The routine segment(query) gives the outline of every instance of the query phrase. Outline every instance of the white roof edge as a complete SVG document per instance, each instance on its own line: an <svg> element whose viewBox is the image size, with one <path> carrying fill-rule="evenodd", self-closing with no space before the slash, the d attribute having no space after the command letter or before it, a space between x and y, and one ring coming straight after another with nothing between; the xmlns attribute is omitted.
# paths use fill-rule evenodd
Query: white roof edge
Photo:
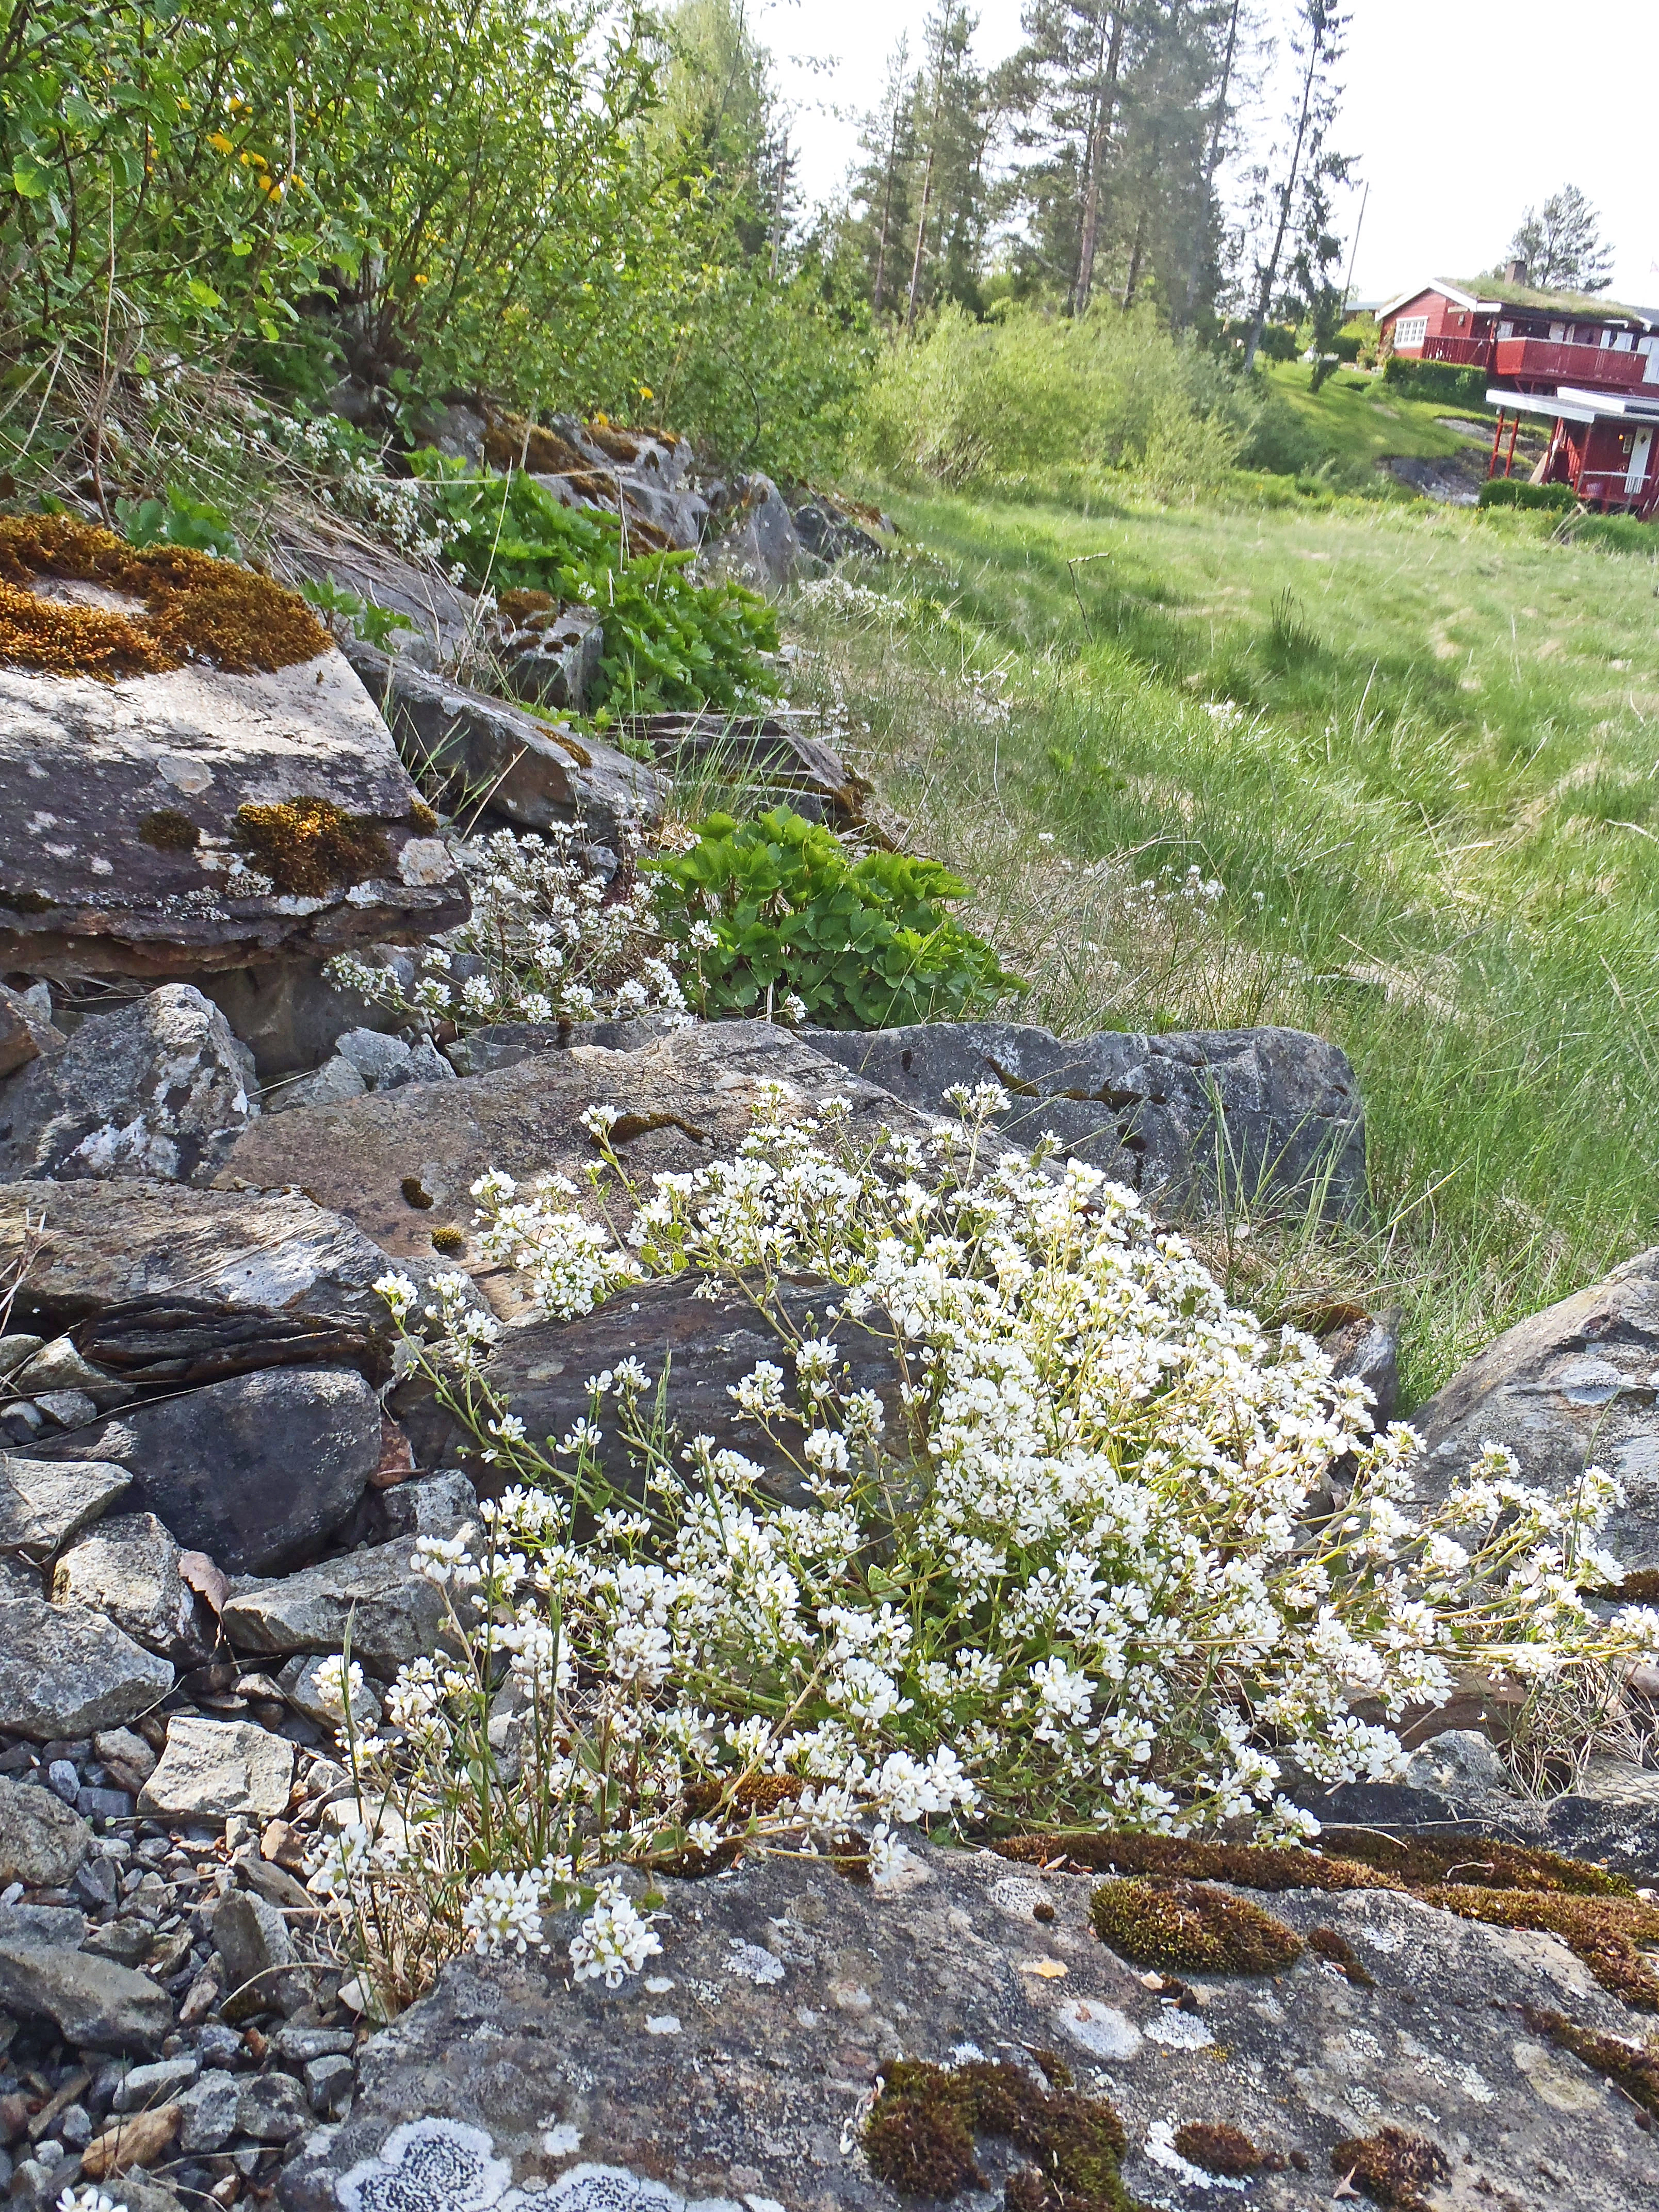
<svg viewBox="0 0 1659 2212"><path fill-rule="evenodd" d="M1472 310L1485 307L1496 307L1500 303L1482 301L1461 288L1438 277L1431 277L1419 283L1376 311L1379 323L1402 307L1427 292L1436 292L1462 307Z"/></svg>
<svg viewBox="0 0 1659 2212"><path fill-rule="evenodd" d="M1554 393L1523 393L1493 387L1486 392L1486 403L1504 411L1530 414L1587 423L1601 419L1659 423L1659 392L1650 399L1637 395L1595 392L1575 387L1559 387Z"/></svg>
<svg viewBox="0 0 1659 2212"><path fill-rule="evenodd" d="M1559 394L1522 393L1492 387L1486 392L1486 403L1506 412L1526 413L1583 422L1595 420L1595 406L1582 406Z"/></svg>

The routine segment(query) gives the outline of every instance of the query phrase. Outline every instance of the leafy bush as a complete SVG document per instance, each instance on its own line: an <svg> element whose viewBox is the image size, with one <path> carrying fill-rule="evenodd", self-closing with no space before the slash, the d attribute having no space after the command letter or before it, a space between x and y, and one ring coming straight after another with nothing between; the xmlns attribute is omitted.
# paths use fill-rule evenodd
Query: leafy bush
<svg viewBox="0 0 1659 2212"><path fill-rule="evenodd" d="M1573 544L1621 554L1630 554L1650 559L1659 556L1659 526L1631 515L1585 515L1572 526L1570 534Z"/></svg>
<svg viewBox="0 0 1659 2212"><path fill-rule="evenodd" d="M1382 368L1383 383L1403 396L1464 406L1484 407L1489 380L1488 372L1483 368L1465 368L1445 362L1428 362L1390 354Z"/></svg>
<svg viewBox="0 0 1659 2212"><path fill-rule="evenodd" d="M1577 495L1569 485L1557 483L1534 484L1520 478L1493 477L1481 485L1476 502L1480 508L1513 508L1565 512L1578 505Z"/></svg>
<svg viewBox="0 0 1659 2212"><path fill-rule="evenodd" d="M1403 1425L1370 1439L1359 1382L1337 1380L1312 1340L1231 1308L1188 1249L1095 1168L993 1156L985 1117L1007 1101L993 1085L957 1099L968 1118L854 1154L837 1109L793 1123L776 1094L735 1158L637 1189L606 1138L616 1109L590 1113L600 1154L585 1214L570 1182L521 1192L496 1173L478 1182L485 1256L516 1271L534 1309L562 1319L648 1279L690 1273L699 1288L748 1300L778 1349L733 1388L738 1413L766 1435L769 1471L713 1437L678 1433L673 1375L628 1360L593 1379L588 1419L538 1444L491 1386L485 1356L501 1330L460 1277L380 1282L402 1331L401 1365L424 1376L479 1447L506 1493L481 1505L476 1537L421 1541L416 1563L445 1595L446 1655L402 1669L379 1738L346 1730L364 1821L320 1847L312 1887L330 1897L383 2008L415 1991L453 1950L546 1948L540 1910L584 1881L600 1915L608 1863L708 1868L743 1844L835 1851L886 1888L907 1859L896 1823L970 1837L985 1826L1195 1832L1246 1818L1261 1838L1305 1838L1318 1824L1281 1796L1282 1759L1326 1783L1397 1775L1407 1759L1390 1723L1448 1696L1461 1669L1524 1679L1612 1667L1659 1644L1659 1613L1636 1606L1596 1619L1577 1589L1623 1572L1592 1540L1616 1487L1594 1469L1560 1501L1522 1486L1509 1454L1492 1446L1442 1504L1409 1511L1419 1443ZM577 1931L569 1958L586 1974L606 1933L618 1983L647 1948L604 1918ZM844 1364L854 1331L874 1332L890 1358L889 1389L850 1388ZM822 1283L824 1304L804 1318L782 1286ZM1340 1464L1344 1511L1317 1504Z"/></svg>
<svg viewBox="0 0 1659 2212"><path fill-rule="evenodd" d="M241 559L243 551L228 516L214 504L192 499L179 487L168 484L163 499L149 498L137 501L118 501L115 504L116 519L122 534L134 548L143 550L159 544L179 545L232 561Z"/></svg>
<svg viewBox="0 0 1659 2212"><path fill-rule="evenodd" d="M349 588L341 587L331 575L323 580L301 578L295 586L307 603L331 617L337 617L348 623L355 635L383 650L396 630L415 627L409 617L385 607Z"/></svg>
<svg viewBox="0 0 1659 2212"><path fill-rule="evenodd" d="M605 643L593 700L602 715L710 706L732 711L751 702L765 675L757 654L777 647L776 616L762 598L733 582L700 586L688 574L691 552L661 552L624 559L620 520L607 511L566 508L528 474L457 474L430 452L416 459L432 472L428 498L446 551L479 590L529 589L595 606L603 621Z"/></svg>
<svg viewBox="0 0 1659 2212"><path fill-rule="evenodd" d="M988 1009L1024 987L1000 968L994 949L944 911L941 902L964 897L969 888L939 865L915 856L878 852L851 861L833 833L781 806L750 822L711 815L689 852L651 855L641 864L658 880L658 921L665 939L684 947L683 984L692 1004L704 1015L775 1006L792 1020L840 1029L877 1028L963 1017Z"/></svg>

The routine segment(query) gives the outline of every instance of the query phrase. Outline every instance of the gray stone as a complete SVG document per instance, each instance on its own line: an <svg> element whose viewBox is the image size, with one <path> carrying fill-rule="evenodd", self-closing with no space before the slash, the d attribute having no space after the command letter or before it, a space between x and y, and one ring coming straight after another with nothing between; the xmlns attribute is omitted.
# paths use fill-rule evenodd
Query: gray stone
<svg viewBox="0 0 1659 2212"><path fill-rule="evenodd" d="M309 1073L283 1081L271 1091L265 1101L266 1112L279 1113L305 1107L330 1104L363 1095L369 1087L356 1066L337 1052Z"/></svg>
<svg viewBox="0 0 1659 2212"><path fill-rule="evenodd" d="M389 1490L375 1493L369 1504L374 1542L391 1542L401 1538L453 1538L477 1519L477 1503L473 1484L464 1473L437 1471L416 1475Z"/></svg>
<svg viewBox="0 0 1659 2212"><path fill-rule="evenodd" d="M269 2072L244 2078L240 2085L237 2108L237 2130L261 2143L284 2145L306 2132L311 2124L312 2112L301 2085L286 2073ZM324 2065L340 2063L323 2061Z"/></svg>
<svg viewBox="0 0 1659 2212"><path fill-rule="evenodd" d="M707 564L714 573L729 576L757 590L776 594L792 580L800 563L801 545L789 507L770 477L757 474L738 480L733 488L738 496L721 534L711 548Z"/></svg>
<svg viewBox="0 0 1659 2212"><path fill-rule="evenodd" d="M871 532L820 495L792 512L792 520L803 550L817 560L831 563L850 556L881 557L887 550Z"/></svg>
<svg viewBox="0 0 1659 2212"><path fill-rule="evenodd" d="M58 1426L66 1429L80 1429L95 1419L99 1410L95 1401L88 1393L74 1390L41 1392L33 1403Z"/></svg>
<svg viewBox="0 0 1659 2212"><path fill-rule="evenodd" d="M33 1460L10 1454L0 1455L0 1551L14 1551L41 1562L94 1522L130 1487L131 1478L127 1469L113 1462L91 1459Z"/></svg>
<svg viewBox="0 0 1659 2212"><path fill-rule="evenodd" d="M386 1268L386 1255L358 1231L295 1191L205 1191L164 1182L71 1183L54 1188L46 1208L37 1183L0 1185L0 1263L13 1267L27 1250L31 1260L14 1307L17 1317L71 1331L80 1349L98 1368L143 1384L204 1383L250 1370L343 1361L377 1372L388 1357L394 1333L385 1305L371 1286Z"/></svg>
<svg viewBox="0 0 1659 2212"><path fill-rule="evenodd" d="M1374 1433L1384 1430L1395 1414L1399 1394L1398 1363L1400 1316L1396 1309L1380 1316L1366 1316L1344 1325L1321 1340L1322 1350L1332 1358L1334 1376L1338 1379L1356 1378L1371 1393L1370 1422Z"/></svg>
<svg viewBox="0 0 1659 2212"><path fill-rule="evenodd" d="M355 2089L356 2069L349 2056L325 2056L306 2064L303 2073L307 2098L313 2111L321 2118L337 2118L348 2108Z"/></svg>
<svg viewBox="0 0 1659 2212"><path fill-rule="evenodd" d="M117 2113L128 2113L168 2103L196 2081L200 2071L199 2055L187 2052L181 2056L131 2068L125 2074L114 2093L111 2108Z"/></svg>
<svg viewBox="0 0 1659 2212"><path fill-rule="evenodd" d="M356 2036L352 2029L286 2025L271 2039L276 2057L285 2063L304 2066L323 2057L349 2055L356 2046Z"/></svg>
<svg viewBox="0 0 1659 2212"><path fill-rule="evenodd" d="M144 1738L128 1729L100 1731L93 1739L94 1754L117 1785L136 1793L155 1770L157 1755Z"/></svg>
<svg viewBox="0 0 1659 2212"><path fill-rule="evenodd" d="M50 1760L47 1769L47 1786L65 1804L72 1808L80 1786L79 1776L73 1760L59 1758Z"/></svg>
<svg viewBox="0 0 1659 2212"><path fill-rule="evenodd" d="M263 1898L236 1888L227 1894L215 1911L212 1922L214 1943L224 1965L226 1996L223 2008L227 2019L240 2019L264 2010L298 2010L308 1999L308 1979L303 1969L295 1966L293 1944L283 1911ZM250 2133L246 2119L239 2118L239 2125Z"/></svg>
<svg viewBox="0 0 1659 2212"><path fill-rule="evenodd" d="M189 984L167 984L117 1011L82 1020L61 1053L33 1062L0 1091L0 1173L9 1179L206 1179L258 1108L250 1097L253 1063L216 1006Z"/></svg>
<svg viewBox="0 0 1659 2212"><path fill-rule="evenodd" d="M568 606L556 609L550 615L532 617L522 629L509 629L502 647L505 681L513 696L528 705L580 714L586 711L590 691L598 676L605 643L603 626L597 611L585 607Z"/></svg>
<svg viewBox="0 0 1659 2212"><path fill-rule="evenodd" d="M287 960L191 978L222 1011L234 1034L252 1053L260 1083L315 1067L329 1057L339 1036L356 1028L393 1029L404 1017L336 983L320 961ZM407 963L412 979L414 963L401 948L377 945L364 949L363 958L385 964ZM279 1089L262 1102L267 1108L283 1095Z"/></svg>
<svg viewBox="0 0 1659 2212"><path fill-rule="evenodd" d="M216 2069L204 2072L191 2087L185 2091L177 2100L184 2115L179 2141L180 2149L188 2154L209 2154L218 2150L235 2133L240 2084L235 2074Z"/></svg>
<svg viewBox="0 0 1659 2212"><path fill-rule="evenodd" d="M239 1814L269 1819L286 1810L292 1779L294 1746L269 1731L249 1723L215 1721L201 1715L174 1715L169 1722L165 1751L138 1796L141 1812L170 1818L218 1820Z"/></svg>
<svg viewBox="0 0 1659 2212"><path fill-rule="evenodd" d="M1625 1491L1625 1504L1614 1508L1601 1540L1631 1568L1659 1568L1659 1247L1632 1257L1605 1279L1508 1329L1411 1418L1426 1448L1415 1464L1417 1495L1438 1501L1478 1458L1487 1440L1514 1451L1522 1480L1558 1496L1571 1492L1592 1461L1617 1478Z"/></svg>
<svg viewBox="0 0 1659 2212"><path fill-rule="evenodd" d="M374 1391L353 1368L283 1369L234 1376L198 1390L131 1407L76 1439L79 1444L129 1468L134 1479L129 1503L155 1513L182 1546L207 1553L227 1572L271 1572L305 1560L353 1510L380 1462L381 1412Z"/></svg>
<svg viewBox="0 0 1659 2212"><path fill-rule="evenodd" d="M173 1668L165 1660L145 1650L107 1620L80 1606L48 1604L40 1594L37 1578L30 1572L0 1562L0 1710L9 1729L37 1741L73 1737L134 1719L154 1706L173 1686Z"/></svg>
<svg viewBox="0 0 1659 2212"><path fill-rule="evenodd" d="M552 730L526 710L431 675L360 642L345 648L354 668L383 713L404 758L430 788L434 779L447 779L446 790L489 789L490 809L520 829L544 830L554 823L580 819L596 835L612 837L623 824L653 821L660 812L660 791L652 769L592 738Z"/></svg>
<svg viewBox="0 0 1659 2212"><path fill-rule="evenodd" d="M413 1079L410 1048L402 1038L365 1028L347 1031L337 1040L336 1052L356 1069L366 1087L372 1089L392 1089Z"/></svg>
<svg viewBox="0 0 1659 2212"><path fill-rule="evenodd" d="M805 1030L804 1042L928 1115L951 1112L945 1094L957 1085L1000 1084L1012 1100L994 1121L1009 1138L1027 1147L1052 1132L1062 1153L1090 1161L1166 1211L1214 1203L1219 1148L1229 1193L1249 1205L1317 1202L1328 1218L1356 1213L1366 1204L1364 1113L1351 1065L1337 1046L1302 1032L1279 1029L1140 1036L1109 1031L1071 1041L1022 1024L989 1023L927 1024L877 1032Z"/></svg>
<svg viewBox="0 0 1659 2212"><path fill-rule="evenodd" d="M94 1953L50 1942L27 1931L13 1934L0 1926L0 2009L52 2021L67 2042L83 2047L143 2056L155 2052L173 2024L173 2006L165 1991L147 1977Z"/></svg>
<svg viewBox="0 0 1659 2212"><path fill-rule="evenodd" d="M131 1819L136 1810L136 1794L131 1791L106 1787L83 1786L76 1792L75 1804L76 1811L88 1819L109 1822Z"/></svg>
<svg viewBox="0 0 1659 2212"><path fill-rule="evenodd" d="M418 797L382 724L344 659L334 649L272 674L231 675L203 664L106 682L0 669L0 817L4 881L19 896L0 934L0 966L40 974L118 973L162 978L290 952L326 954L354 945L453 927L468 910L465 885L453 871L439 880L411 880L408 848L428 840L413 816ZM258 853L247 848L243 805L317 799L355 819L337 865L316 890L262 872ZM146 838L144 826L159 813L188 821L197 837Z"/></svg>
<svg viewBox="0 0 1659 2212"><path fill-rule="evenodd" d="M28 996L0 984L0 1078L12 1074L33 1059L60 1050L67 1040L64 1034Z"/></svg>
<svg viewBox="0 0 1659 2212"><path fill-rule="evenodd" d="M82 1604L105 1615L139 1644L181 1666L201 1662L211 1648L212 1634L198 1617L197 1595L181 1577L181 1549L155 1513L114 1516L70 1548L58 1562L52 1576L53 1602Z"/></svg>
<svg viewBox="0 0 1659 2212"><path fill-rule="evenodd" d="M687 1025L632 1052L582 1045L451 1085L412 1085L392 1095L263 1120L245 1134L224 1173L266 1188L301 1180L322 1201L336 1205L386 1252L431 1263L434 1229L472 1230L471 1184L489 1167L520 1176L563 1170L580 1187L596 1155L593 1137L580 1117L592 1105L617 1105L628 1117L612 1135L631 1171L647 1185L657 1171L684 1171L732 1154L749 1131L765 1084L778 1080L793 1091L803 1115L837 1095L851 1102L848 1138L856 1146L882 1127L917 1134L932 1126L873 1083L862 1081L783 1030L758 1020ZM507 1318L522 1309L522 1296L510 1279L492 1267L480 1285ZM474 1237L452 1265L483 1270ZM417 1206L404 1192L413 1176L433 1203Z"/></svg>
<svg viewBox="0 0 1659 2212"><path fill-rule="evenodd" d="M86 1361L70 1337L61 1336L43 1346L10 1377L10 1387L18 1391L37 1395L46 1391L73 1390L94 1392L109 1385L111 1377Z"/></svg>
<svg viewBox="0 0 1659 2212"><path fill-rule="evenodd" d="M476 602L435 568L410 562L355 528L330 522L313 503L301 515L296 509L272 517L276 568L286 576L332 583L404 618L410 626L392 633L393 649L417 655L422 665L435 665L461 650L476 623Z"/></svg>
<svg viewBox="0 0 1659 2212"><path fill-rule="evenodd" d="M342 1726L342 1715L338 1706L325 1701L319 1690L318 1670L329 1662L324 1655L298 1656L282 1668L277 1679L284 1695L294 1708L331 1734ZM354 1723L358 1730L368 1731L379 1723L383 1710L379 1698L366 1683L351 1701Z"/></svg>
<svg viewBox="0 0 1659 2212"><path fill-rule="evenodd" d="M444 1614L438 1588L411 1571L414 1544L405 1541L344 1555L276 1582L240 1584L222 1613L225 1635L238 1652L272 1655L299 1653L338 1654L349 1627L354 1656L371 1673L389 1679L401 1665L434 1650Z"/></svg>
<svg viewBox="0 0 1659 2212"><path fill-rule="evenodd" d="M9 1378L43 1346L45 1340L38 1335L21 1333L0 1336L0 1379Z"/></svg>
<svg viewBox="0 0 1659 2212"><path fill-rule="evenodd" d="M92 1847L88 1825L49 1790L0 1776L0 1889L19 1881L29 1887L62 1887L74 1877Z"/></svg>
<svg viewBox="0 0 1659 2212"><path fill-rule="evenodd" d="M1094 1937L1088 1916L1095 1881L920 1846L920 1884L888 1897L840 1879L829 1867L752 1855L720 1881L660 1881L659 1955L615 1991L570 1980L565 1949L580 1914L548 1915L545 1958L454 1960L433 1993L363 2047L350 2118L307 2144L278 2183L284 2212L429 2212L544 2190L550 2212L683 2212L687 2200L787 2204L791 2212L895 2212L905 2202L872 2176L858 2142L878 2079L897 2057L950 2065L981 2056L1038 2074L1057 2053L1085 2096L1109 2098L1128 2137L1122 2180L1133 2202L1172 2206L1237 2201L1187 2180L1171 2163L1170 2130L1198 2120L1239 2129L1285 2165L1257 2175L1245 2201L1266 2212L1310 2212L1331 2201L1334 2145L1389 2125L1435 2142L1455 2173L1458 2204L1627 2212L1652 2196L1655 2166L1642 2115L1586 2067L1534 2035L1522 2008L1547 2008L1601 2033L1640 2039L1644 2026L1556 1939L1464 1922L1398 1893L1291 1892L1255 1899L1304 1936L1322 1926L1346 1941L1374 1979L1361 1990L1310 1951L1278 1978L1189 1976L1193 1994L1149 1980ZM981 2136L975 2146L987 2185L957 2203L991 2208L1022 2159L1004 2139Z"/></svg>

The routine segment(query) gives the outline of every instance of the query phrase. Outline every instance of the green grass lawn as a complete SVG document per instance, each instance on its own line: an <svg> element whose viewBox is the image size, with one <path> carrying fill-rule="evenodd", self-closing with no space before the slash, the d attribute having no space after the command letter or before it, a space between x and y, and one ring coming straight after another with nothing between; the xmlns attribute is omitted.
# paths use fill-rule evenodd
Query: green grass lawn
<svg viewBox="0 0 1659 2212"><path fill-rule="evenodd" d="M1282 1022L1334 1036L1355 1060L1369 1108L1374 1206L1387 1232L1363 1263L1408 1308L1408 1385L1424 1395L1498 1328L1659 1237L1659 570L1652 559L1547 544L1538 520L1351 501L1322 509L1121 506L1099 512L937 497L890 501L921 555L871 580L899 609L808 617L809 675L839 694L921 839L977 878L977 916L1033 978L1032 1015L1068 1029ZM1192 868L1218 891L1167 896Z"/></svg>
<svg viewBox="0 0 1659 2212"><path fill-rule="evenodd" d="M1268 385L1304 427L1314 434L1328 458L1370 466L1387 456L1440 460L1467 449L1469 441L1445 426L1447 420L1468 419L1472 428L1482 427L1482 413L1449 403L1404 397L1377 377L1355 369L1338 368L1316 393L1311 387L1312 368L1297 362L1268 364ZM1486 416L1484 427L1489 438L1491 417Z"/></svg>

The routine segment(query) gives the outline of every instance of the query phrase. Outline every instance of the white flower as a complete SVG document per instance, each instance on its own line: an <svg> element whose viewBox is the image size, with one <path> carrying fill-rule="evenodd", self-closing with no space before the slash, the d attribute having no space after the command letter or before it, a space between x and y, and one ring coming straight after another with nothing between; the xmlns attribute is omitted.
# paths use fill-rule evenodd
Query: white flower
<svg viewBox="0 0 1659 2212"><path fill-rule="evenodd" d="M607 1989L618 1989L627 1975L639 1972L648 1958L661 1954L661 1942L623 1893L620 1881L613 1879L600 1884L594 1906L568 1947L575 1980L602 1979Z"/></svg>
<svg viewBox="0 0 1659 2212"><path fill-rule="evenodd" d="M523 1957L529 1950L546 1948L541 1920L543 1892L539 1875L532 1870L515 1876L495 1872L478 1878L462 1911L462 1922L476 1950L493 1955L513 1953Z"/></svg>
<svg viewBox="0 0 1659 2212"><path fill-rule="evenodd" d="M314 1696L325 1710L343 1718L349 1706L355 1711L362 1700L365 1685L362 1668L354 1660L348 1671L343 1657L337 1655L324 1658L316 1668L313 1680Z"/></svg>

